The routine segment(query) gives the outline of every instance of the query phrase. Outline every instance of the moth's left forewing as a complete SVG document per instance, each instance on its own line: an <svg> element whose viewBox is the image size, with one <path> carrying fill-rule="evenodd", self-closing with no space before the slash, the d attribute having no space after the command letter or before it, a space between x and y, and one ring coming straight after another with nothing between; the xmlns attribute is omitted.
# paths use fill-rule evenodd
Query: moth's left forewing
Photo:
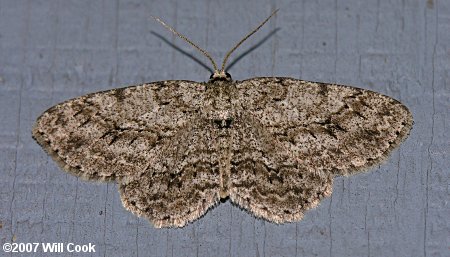
<svg viewBox="0 0 450 257"><path fill-rule="evenodd" d="M34 137L38 142L64 170L83 178L90 179L109 180L137 174L146 168L156 157L157 147L163 143L166 138L172 136L188 122L190 113L193 112L193 107L185 104L181 98L185 95L191 95L196 94L195 86L200 83L180 81L166 81L127 87L89 94L58 104L44 112L37 120L32 131Z"/></svg>
<svg viewBox="0 0 450 257"><path fill-rule="evenodd" d="M146 217L157 227L182 226L204 214L218 199L218 173L215 169L215 161L210 158L210 142L207 136L209 130L197 122L199 114L205 103L205 84L187 81L164 81L95 93L68 100L49 109L38 118L33 129L33 136L38 142L64 170L82 178L92 180L118 180L122 201L125 207L137 215Z"/></svg>

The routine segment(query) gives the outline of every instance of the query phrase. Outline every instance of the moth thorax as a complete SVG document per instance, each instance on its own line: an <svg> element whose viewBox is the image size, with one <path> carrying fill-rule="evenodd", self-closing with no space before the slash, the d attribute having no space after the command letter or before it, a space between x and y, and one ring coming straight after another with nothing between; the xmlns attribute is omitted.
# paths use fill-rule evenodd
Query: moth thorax
<svg viewBox="0 0 450 257"><path fill-rule="evenodd" d="M233 123L234 119L231 114L230 110L218 110L212 115L211 119L215 127L222 129L227 128L231 128Z"/></svg>

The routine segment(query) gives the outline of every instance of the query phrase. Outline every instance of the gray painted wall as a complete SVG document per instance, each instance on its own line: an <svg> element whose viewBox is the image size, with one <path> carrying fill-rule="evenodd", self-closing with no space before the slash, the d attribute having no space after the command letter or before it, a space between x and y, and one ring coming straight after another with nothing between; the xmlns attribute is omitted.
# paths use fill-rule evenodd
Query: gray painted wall
<svg viewBox="0 0 450 257"><path fill-rule="evenodd" d="M63 0L0 0L0 243L58 242L96 245L96 253L77 256L450 256L450 142L448 134L450 126L450 0L386 0L248 1L229 0L225 1ZM57 166L31 138L30 131L36 117L49 107L64 100L90 92L144 82L174 79L206 81L210 74L206 69L166 43L158 35L209 65L206 60L181 40L175 38L150 18L151 13L160 16L220 60L228 49L275 8L281 8L279 14L238 51L234 57L256 45L275 30L274 34L233 66L230 72L236 80L257 76L286 76L316 81L342 83L373 90L397 98L410 108L414 116L415 124L410 137L385 163L364 174L335 180L333 195L315 209L307 212L303 221L284 225L276 225L257 219L227 202L210 211L201 219L181 229L155 229L146 220L138 218L122 207L116 185L82 181L61 171ZM0 256L48 256L41 251L35 254L6 254L0 250ZM66 252L57 256L76 256Z"/></svg>

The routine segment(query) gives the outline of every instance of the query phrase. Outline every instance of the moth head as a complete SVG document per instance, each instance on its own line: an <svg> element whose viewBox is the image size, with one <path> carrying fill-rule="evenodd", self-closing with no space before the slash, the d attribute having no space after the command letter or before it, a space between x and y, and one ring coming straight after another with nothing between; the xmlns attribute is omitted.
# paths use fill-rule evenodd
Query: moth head
<svg viewBox="0 0 450 257"><path fill-rule="evenodd" d="M209 79L209 82L222 81L232 81L232 77L231 76L228 72L222 71L216 71L212 74L211 75Z"/></svg>
<svg viewBox="0 0 450 257"><path fill-rule="evenodd" d="M222 63L221 69L219 70L217 65L209 53L205 50L199 47L185 36L178 32L172 27L164 22L158 17L152 16L154 19L160 23L167 29L177 36L185 41L196 49L209 59L213 66L214 72L210 77L209 82L222 81L231 81L231 75L225 71L226 69L226 64L231 54L245 41L251 36L259 30L267 21L277 13L278 9L274 11L273 10L272 14L261 23L253 30L244 37L230 50L227 53Z"/></svg>

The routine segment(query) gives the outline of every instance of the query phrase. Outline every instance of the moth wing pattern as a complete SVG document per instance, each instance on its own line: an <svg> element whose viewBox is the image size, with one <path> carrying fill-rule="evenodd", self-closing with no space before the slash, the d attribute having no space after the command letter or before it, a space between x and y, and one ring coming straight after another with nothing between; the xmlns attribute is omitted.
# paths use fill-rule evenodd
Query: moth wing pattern
<svg viewBox="0 0 450 257"><path fill-rule="evenodd" d="M318 204L320 199L331 194L332 174L308 172L306 167L297 161L295 155L284 148L282 144L275 141L273 136L267 131L258 119L248 116L245 123L237 128L237 136L234 142L233 156L231 161L230 180L230 200L257 216L276 223L291 222L302 219L304 211L314 207Z"/></svg>
<svg viewBox="0 0 450 257"><path fill-rule="evenodd" d="M240 98L249 118L246 127L241 129L244 136L234 143L236 149L232 161L230 197L235 203L259 216L278 223L299 220L303 217L304 211L317 205L322 198L331 194L333 175L350 175L360 172L383 161L395 147L407 137L413 122L411 114L406 107L395 99L367 90L346 86L305 81L289 78L255 78L236 83Z"/></svg>
<svg viewBox="0 0 450 257"><path fill-rule="evenodd" d="M164 168L168 165L160 160L164 159L169 160L169 156L163 156L174 140L182 140L189 135L180 133L190 126L190 122L194 119L203 96L204 84L187 81L164 81L111 90L85 95L56 105L45 112L37 119L32 132L33 136L43 148L47 151L63 170L85 179L107 181L115 180L119 181L122 200L125 206L133 212L146 217L154 222L158 220L149 212L145 212L152 203L151 199L132 199L126 189L145 191L166 200L159 202L160 210L168 210L173 200L183 194L191 193L192 186L176 187L177 183L184 174L182 170ZM215 191L210 189L218 179L218 174L213 174L206 168L206 174L201 175L194 181L200 184L195 188L205 195L209 202L203 202L202 211L214 203ZM152 173L157 174L157 183L144 183L143 178ZM188 209L198 209L198 203L187 201L183 205ZM140 188L133 186L127 187L131 182L141 179ZM177 161L184 164L188 155L181 155ZM175 225L175 221L170 219L165 225ZM169 214L162 212L158 214L165 218ZM159 168L166 172L157 172ZM203 187L204 183L210 186Z"/></svg>
<svg viewBox="0 0 450 257"><path fill-rule="evenodd" d="M233 81L226 69L227 61L233 52L277 13L277 9L226 53L220 69L209 53L157 17L152 17L170 31L188 43L210 60L214 71L207 83L180 80L157 82L99 92L72 99L50 108L39 117L33 128L32 134L37 141L65 171L87 180L117 181L123 205L134 214L145 217L157 227L181 227L203 215L211 206L227 198L255 215L276 223L290 222L301 220L305 211L318 205L321 199L331 195L334 176L355 174L382 162L408 135L413 123L410 111L397 100L372 91L343 85L320 83L280 77L254 78L242 81Z"/></svg>
<svg viewBox="0 0 450 257"><path fill-rule="evenodd" d="M179 130L173 138L162 148L153 168L149 168L139 176L130 177L120 183L120 192L124 206L129 210L138 215L147 217L156 227L183 227L189 222L195 220L205 214L208 209L220 201L220 176L215 138L211 125L195 118L191 123Z"/></svg>

